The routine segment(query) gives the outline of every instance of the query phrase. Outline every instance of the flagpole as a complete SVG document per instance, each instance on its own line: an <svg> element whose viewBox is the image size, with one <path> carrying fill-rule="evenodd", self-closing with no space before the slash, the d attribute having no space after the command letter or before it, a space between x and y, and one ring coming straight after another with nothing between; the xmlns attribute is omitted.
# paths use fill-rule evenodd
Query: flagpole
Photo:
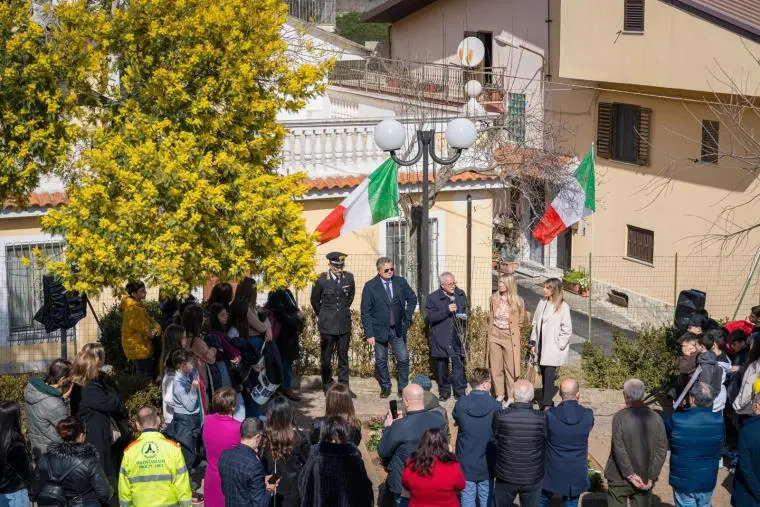
<svg viewBox="0 0 760 507"><path fill-rule="evenodd" d="M588 341L592 342L592 293L593 289L592 266L594 247L594 230L593 217L595 213L591 213L590 225L591 229L590 238L591 245L589 251L588 267L589 287L588 314ZM594 199L595 197L596 184L595 173L595 163L594 144L592 141L591 148L594 176Z"/></svg>

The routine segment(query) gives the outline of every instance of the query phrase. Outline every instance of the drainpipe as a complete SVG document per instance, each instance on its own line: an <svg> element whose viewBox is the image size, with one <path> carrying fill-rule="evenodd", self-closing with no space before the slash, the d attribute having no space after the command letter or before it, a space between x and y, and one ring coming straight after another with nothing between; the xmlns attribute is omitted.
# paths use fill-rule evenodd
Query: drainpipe
<svg viewBox="0 0 760 507"><path fill-rule="evenodd" d="M546 80L551 81L552 76L551 71L551 39L552 23L553 21L551 17L551 4L552 0L547 0L547 17L545 21L547 25L547 41L546 56L545 65L549 66L545 68L545 76Z"/></svg>

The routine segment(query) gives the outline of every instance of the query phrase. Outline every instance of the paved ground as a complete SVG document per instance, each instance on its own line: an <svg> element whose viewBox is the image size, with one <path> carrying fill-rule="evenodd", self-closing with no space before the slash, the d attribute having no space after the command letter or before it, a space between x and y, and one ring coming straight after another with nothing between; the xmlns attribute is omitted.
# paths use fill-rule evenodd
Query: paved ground
<svg viewBox="0 0 760 507"><path fill-rule="evenodd" d="M581 402L595 411L595 426L589 441L589 452L602 469L609 455L612 415L622 407L622 394L614 391L589 389L582 392ZM378 397L379 390L374 379L352 379L351 386L358 396L355 402L357 414L364 421L376 416L383 416L387 410L387 401ZM301 388L304 399L298 404L299 416L299 424L306 426L312 417L324 415L324 398L317 375L301 379ZM713 499L712 506L730 506L730 484L732 477L728 475L725 469L721 469ZM672 491L667 483L668 467L667 462L658 482L655 487L654 492L657 497L653 505L673 506ZM378 489L385 478L383 471L374 462L376 455L367 451L365 438L361 445L370 478ZM581 505L588 506L607 505L603 495L589 495ZM455 403L452 399L443 405L451 412Z"/></svg>

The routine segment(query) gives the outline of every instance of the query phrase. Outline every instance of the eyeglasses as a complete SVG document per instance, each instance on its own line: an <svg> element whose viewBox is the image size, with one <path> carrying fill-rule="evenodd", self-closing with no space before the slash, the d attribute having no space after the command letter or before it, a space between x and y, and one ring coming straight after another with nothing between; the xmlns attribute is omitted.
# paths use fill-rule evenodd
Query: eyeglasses
<svg viewBox="0 0 760 507"><path fill-rule="evenodd" d="M456 285L456 281L449 281L447 282L443 282L442 285L445 286L454 286Z"/></svg>
<svg viewBox="0 0 760 507"><path fill-rule="evenodd" d="M383 273L387 273L394 272L395 270L395 268L391 267L392 268L387 268L383 270Z"/></svg>

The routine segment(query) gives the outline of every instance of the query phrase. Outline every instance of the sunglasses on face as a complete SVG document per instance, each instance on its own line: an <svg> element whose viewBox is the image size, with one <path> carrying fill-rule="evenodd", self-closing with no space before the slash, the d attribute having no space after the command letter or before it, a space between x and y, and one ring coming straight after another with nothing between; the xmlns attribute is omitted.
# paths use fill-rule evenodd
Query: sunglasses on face
<svg viewBox="0 0 760 507"><path fill-rule="evenodd" d="M382 271L385 273L390 273L395 271L395 270L392 266L391 268L387 268Z"/></svg>

